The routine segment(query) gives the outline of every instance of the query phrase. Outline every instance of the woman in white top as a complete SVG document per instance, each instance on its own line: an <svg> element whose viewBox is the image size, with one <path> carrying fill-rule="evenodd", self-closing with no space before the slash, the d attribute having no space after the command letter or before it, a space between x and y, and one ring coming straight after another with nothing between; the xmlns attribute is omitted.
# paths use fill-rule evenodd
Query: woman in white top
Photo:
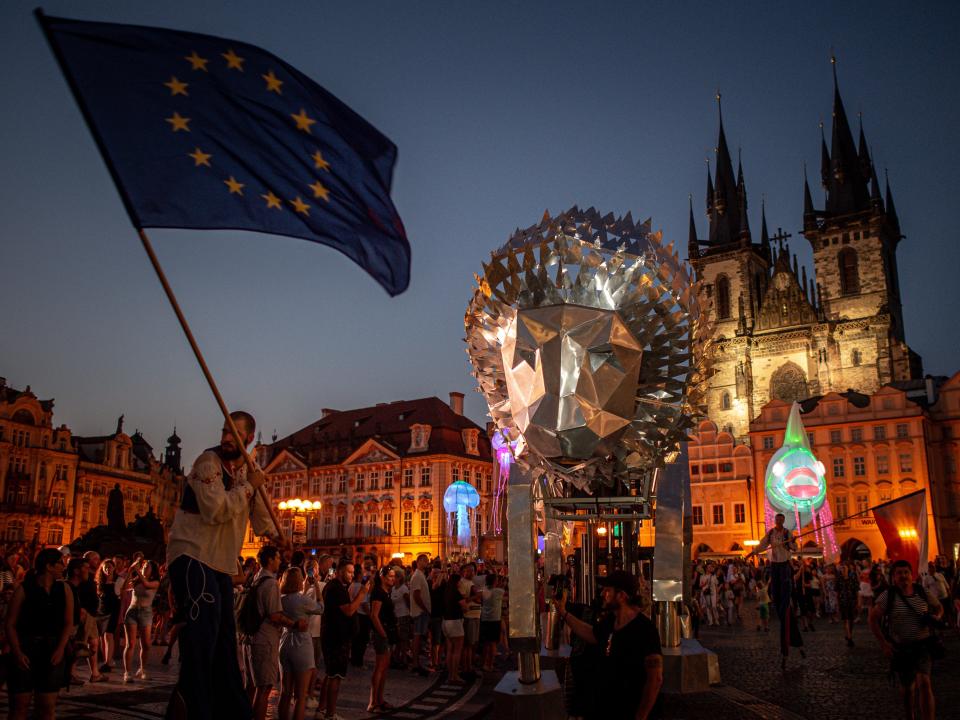
<svg viewBox="0 0 960 720"><path fill-rule="evenodd" d="M295 624L292 628L285 627L279 643L279 654L281 670L281 690L276 717L287 720L291 697L295 698L294 712L293 716L294 720L304 720L307 697L315 670L313 644L309 630L299 630ZM292 566L283 573L279 589L281 594L281 604L284 615L297 622L323 613L323 606L303 592L303 574L299 566Z"/></svg>
<svg viewBox="0 0 960 720"><path fill-rule="evenodd" d="M123 656L124 664L123 683L129 683L133 680L130 671L132 666L134 649L139 636L140 646L139 655L140 667L134 676L142 680L147 680L146 667L150 648L153 617L152 603L159 585L157 564L152 561L146 560L131 566L125 580L125 589L132 590L131 602L124 615L124 620L126 643Z"/></svg>
<svg viewBox="0 0 960 720"><path fill-rule="evenodd" d="M394 568L396 578L394 587L391 592L391 597L397 622L397 642L393 648L392 667L402 669L407 667L411 634L410 591L403 570L398 567Z"/></svg>

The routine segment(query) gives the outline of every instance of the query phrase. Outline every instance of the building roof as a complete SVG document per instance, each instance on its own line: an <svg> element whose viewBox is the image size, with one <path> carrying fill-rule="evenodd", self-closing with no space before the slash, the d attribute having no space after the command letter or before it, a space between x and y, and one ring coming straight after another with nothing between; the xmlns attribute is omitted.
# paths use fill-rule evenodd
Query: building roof
<svg viewBox="0 0 960 720"><path fill-rule="evenodd" d="M490 458L491 448L485 430L465 416L456 414L448 404L436 397L379 404L371 407L342 411L329 411L324 417L270 445L270 456L275 457L284 448L295 453L310 465L335 464L343 461L368 440L375 439L401 457L435 454L447 454L486 459ZM427 450L410 452L410 428L415 424L429 425L431 430ZM462 432L465 428L478 430L478 455L467 454Z"/></svg>

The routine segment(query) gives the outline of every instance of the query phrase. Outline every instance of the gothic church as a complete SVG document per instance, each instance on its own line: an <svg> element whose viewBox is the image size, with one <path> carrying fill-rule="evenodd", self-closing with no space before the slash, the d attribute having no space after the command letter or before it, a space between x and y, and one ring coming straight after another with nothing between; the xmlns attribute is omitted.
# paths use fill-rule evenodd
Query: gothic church
<svg viewBox="0 0 960 720"><path fill-rule="evenodd" d="M869 395L887 383L921 377L921 360L905 342L896 257L897 246L903 238L888 181L883 197L861 124L859 143L855 144L839 91L835 67L831 148L821 133L821 181L826 195L823 209L816 209L806 177L804 183L803 235L813 250L814 277L808 278L805 266L800 272L782 230L771 238L762 208L759 243L754 242L747 216L747 193L741 164L735 177L721 117L714 178L708 171L706 204L710 230L707 239L698 239L691 202L688 257L704 285L714 317L714 369L708 396L708 416L740 440L748 440L749 423L772 398L789 401L852 389Z"/></svg>

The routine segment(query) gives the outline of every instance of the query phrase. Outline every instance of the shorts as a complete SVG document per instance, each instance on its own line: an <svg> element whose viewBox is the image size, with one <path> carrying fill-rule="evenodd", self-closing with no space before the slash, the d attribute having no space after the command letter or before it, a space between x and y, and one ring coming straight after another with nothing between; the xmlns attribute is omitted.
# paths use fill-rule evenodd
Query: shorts
<svg viewBox="0 0 960 720"><path fill-rule="evenodd" d="M78 630L76 636L79 641L85 644L99 637L99 631L96 617L87 613L84 620Z"/></svg>
<svg viewBox="0 0 960 720"><path fill-rule="evenodd" d="M376 655L382 655L389 652L390 647L389 638L382 636L374 630L371 633L373 647Z"/></svg>
<svg viewBox="0 0 960 720"><path fill-rule="evenodd" d="M443 635L448 638L459 638L464 637L464 623L462 619L448 620L444 619L442 622L442 627Z"/></svg>
<svg viewBox="0 0 960 720"><path fill-rule="evenodd" d="M430 616L426 613L422 613L419 615L412 618L412 631L414 635L421 636L427 635L430 627Z"/></svg>
<svg viewBox="0 0 960 720"><path fill-rule="evenodd" d="M152 626L153 618L153 610L149 607L139 607L132 604L127 610L124 616L124 625L135 625L141 628L148 628Z"/></svg>
<svg viewBox="0 0 960 720"><path fill-rule="evenodd" d="M8 654L6 658L9 664L7 670L7 689L10 695L28 693L56 693L64 686L66 668L63 661L54 666L50 664L50 658L56 645L56 640L36 642L30 647L24 643L24 651L30 662L30 670L24 670L17 664L12 653Z"/></svg>
<svg viewBox="0 0 960 720"><path fill-rule="evenodd" d="M932 668L932 660L927 639L909 643L895 644L893 656L891 663L891 670L897 674L901 685L907 687L913 683L918 673L930 675Z"/></svg>
<svg viewBox="0 0 960 720"><path fill-rule="evenodd" d="M479 618L465 618L463 621L465 641L464 641L465 645L470 646L476 645L479 639L479 632L480 622Z"/></svg>
<svg viewBox="0 0 960 720"><path fill-rule="evenodd" d="M308 641L309 635L303 634L307 637L292 638L289 634L284 636L280 646L279 655L281 674L286 675L304 673L315 668L315 661L312 641Z"/></svg>
<svg viewBox="0 0 960 720"><path fill-rule="evenodd" d="M761 603L758 606L759 619L763 620L767 620L769 617L769 604L765 603Z"/></svg>
<svg viewBox="0 0 960 720"><path fill-rule="evenodd" d="M431 617L429 623L429 627L431 635L431 645L438 646L443 643L443 628L442 630L443 620L441 617Z"/></svg>
<svg viewBox="0 0 960 720"><path fill-rule="evenodd" d="M482 643L496 643L499 641L501 630L501 625L500 621L497 620L493 621L480 621L479 638Z"/></svg>
<svg viewBox="0 0 960 720"><path fill-rule="evenodd" d="M250 643L244 645L244 654L247 676L255 687L277 686L279 678L279 643Z"/></svg>
<svg viewBox="0 0 960 720"><path fill-rule="evenodd" d="M348 639L341 642L322 642L322 651L326 676L331 677L336 677L342 679L346 677L350 657L351 647L351 641Z"/></svg>
<svg viewBox="0 0 960 720"><path fill-rule="evenodd" d="M409 642L411 635L412 620L410 616L402 616L397 618L397 638L400 643Z"/></svg>

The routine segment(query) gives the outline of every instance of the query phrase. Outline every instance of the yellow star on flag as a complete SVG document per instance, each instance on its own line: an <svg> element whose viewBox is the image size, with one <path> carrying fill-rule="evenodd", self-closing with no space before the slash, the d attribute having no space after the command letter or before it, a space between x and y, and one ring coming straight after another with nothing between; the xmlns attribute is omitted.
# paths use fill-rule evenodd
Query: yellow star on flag
<svg viewBox="0 0 960 720"><path fill-rule="evenodd" d="M192 64L192 70L200 70L208 73L208 71L206 66L209 60L198 55L196 51L192 51L190 55L183 58Z"/></svg>
<svg viewBox="0 0 960 720"><path fill-rule="evenodd" d="M294 208L296 212L300 213L304 215L309 216L309 211L310 205L306 204L298 195L294 200L290 201Z"/></svg>
<svg viewBox="0 0 960 720"><path fill-rule="evenodd" d="M189 84L180 81L174 76L172 76L169 82L163 84L171 90L171 95L174 96L179 95L188 96L187 88Z"/></svg>
<svg viewBox="0 0 960 720"><path fill-rule="evenodd" d="M302 108L300 113L290 115L295 121L298 129L308 133L308 134L312 132L310 128L311 125L316 123L317 121L307 116L305 109Z"/></svg>
<svg viewBox="0 0 960 720"><path fill-rule="evenodd" d="M205 153L198 147L196 147L193 153L188 154L189 157L193 158L197 167L203 165L211 168L210 162L211 154Z"/></svg>
<svg viewBox="0 0 960 720"><path fill-rule="evenodd" d="M282 94L281 87L283 85L283 81L276 77L272 69L266 74L262 74L261 77L268 83L266 88L268 92L275 92L278 94Z"/></svg>
<svg viewBox="0 0 960 720"><path fill-rule="evenodd" d="M228 187L230 194L234 194L243 195L243 189L245 186L245 184L239 182L231 175L227 180L223 181Z"/></svg>
<svg viewBox="0 0 960 720"><path fill-rule="evenodd" d="M323 170L329 172L330 164L323 157L320 151L318 150L311 156L315 164L315 168Z"/></svg>
<svg viewBox="0 0 960 720"><path fill-rule="evenodd" d="M271 208L282 209L281 199L277 196L271 191L266 194L262 194L261 197L265 199L267 204L267 208L270 209Z"/></svg>
<svg viewBox="0 0 960 720"><path fill-rule="evenodd" d="M174 112L173 116L164 120L171 124L172 131L175 132L182 130L190 133L190 129L188 125L191 119L186 117L180 116L178 112Z"/></svg>
<svg viewBox="0 0 960 720"><path fill-rule="evenodd" d="M227 62L228 68L243 71L242 65L245 59L237 55L231 47L227 53L223 53L221 54Z"/></svg>
<svg viewBox="0 0 960 720"><path fill-rule="evenodd" d="M330 191L321 182L317 181L309 186L312 190L315 198L322 198L325 202L329 202L329 195Z"/></svg>

